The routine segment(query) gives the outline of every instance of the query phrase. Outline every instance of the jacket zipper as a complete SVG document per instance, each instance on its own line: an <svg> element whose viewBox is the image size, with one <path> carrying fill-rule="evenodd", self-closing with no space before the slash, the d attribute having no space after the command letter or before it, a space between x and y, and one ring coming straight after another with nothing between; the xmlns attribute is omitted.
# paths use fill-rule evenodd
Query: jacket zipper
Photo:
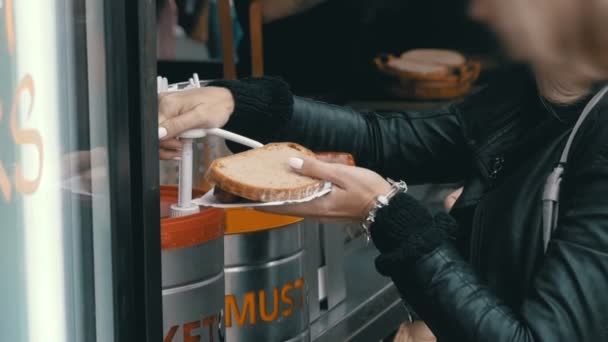
<svg viewBox="0 0 608 342"><path fill-rule="evenodd" d="M482 242L481 236L483 229L482 221L483 201L480 201L475 211L472 223L473 227L471 233L470 250L470 254L469 258L471 263L473 267L478 267L480 263L480 259L481 240Z"/></svg>
<svg viewBox="0 0 608 342"><path fill-rule="evenodd" d="M485 230L483 210L484 212L484 201L480 200L475 212L472 223L473 225L471 233L470 259L473 266L480 266L481 262L480 261L481 250L483 241L483 235ZM492 188L497 177L504 167L504 158L502 155L492 159L492 164L490 168L488 168L489 188Z"/></svg>
<svg viewBox="0 0 608 342"><path fill-rule="evenodd" d="M489 178L491 181L495 181L498 175L502 170L504 166L504 158L502 155L492 159L492 163L491 170L489 173Z"/></svg>

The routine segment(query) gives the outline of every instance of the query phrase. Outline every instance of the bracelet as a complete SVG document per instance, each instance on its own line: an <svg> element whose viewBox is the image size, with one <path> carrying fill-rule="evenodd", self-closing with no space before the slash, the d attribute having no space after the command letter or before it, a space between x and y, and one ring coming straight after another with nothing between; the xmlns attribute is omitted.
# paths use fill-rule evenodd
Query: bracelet
<svg viewBox="0 0 608 342"><path fill-rule="evenodd" d="M391 190L385 195L381 195L376 197L374 203L371 208L369 212L365 221L361 223L361 227L366 237L367 243L371 240L371 236L370 229L371 225L375 222L376 215L379 210L389 205L390 200L399 193L405 193L408 189L407 184L403 181L396 182L389 178L388 181L391 185Z"/></svg>

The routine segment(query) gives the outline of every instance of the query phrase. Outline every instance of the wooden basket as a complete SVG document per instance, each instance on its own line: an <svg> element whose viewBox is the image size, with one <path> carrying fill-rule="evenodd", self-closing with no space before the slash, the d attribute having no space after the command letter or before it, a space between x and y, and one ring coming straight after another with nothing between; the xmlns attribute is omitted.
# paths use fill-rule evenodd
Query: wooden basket
<svg viewBox="0 0 608 342"><path fill-rule="evenodd" d="M392 67L387 63L392 59L398 58L392 55L374 58L374 63L379 71L388 77L391 81L388 87L388 91L394 96L401 98L417 100L448 100L464 96L469 92L472 86L479 76L481 70L481 66L479 62L470 60L461 66L451 67L447 67L443 70L437 72L424 74L405 71Z"/></svg>

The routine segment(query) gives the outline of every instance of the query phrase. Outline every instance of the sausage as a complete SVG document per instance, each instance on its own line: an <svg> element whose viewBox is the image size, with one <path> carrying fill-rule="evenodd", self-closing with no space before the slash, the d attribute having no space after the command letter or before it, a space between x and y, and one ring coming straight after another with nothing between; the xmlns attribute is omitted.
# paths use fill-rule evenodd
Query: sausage
<svg viewBox="0 0 608 342"><path fill-rule="evenodd" d="M230 203L235 203L239 202L243 200L243 198L228 192L224 190L217 186L215 186L214 189L214 197L221 203L229 204Z"/></svg>

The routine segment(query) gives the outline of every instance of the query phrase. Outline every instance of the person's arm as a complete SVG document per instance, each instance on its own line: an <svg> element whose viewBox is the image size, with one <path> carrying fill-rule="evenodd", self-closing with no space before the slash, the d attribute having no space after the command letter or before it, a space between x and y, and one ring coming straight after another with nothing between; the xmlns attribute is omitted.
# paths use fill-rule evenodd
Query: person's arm
<svg viewBox="0 0 608 342"><path fill-rule="evenodd" d="M440 220L434 219L404 194L387 208L378 213L377 222L372 228L374 241L382 253L375 262L380 272L391 277L402 294L431 328L438 338L447 337L451 340L464 341L530 342L535 341L608 341L608 296L605 291L608 281L608 182L608 153L601 151L582 167L566 176L568 193L560 207L560 221L543 261L539 267L527 296L518 307L509 306L493 291L486 284L469 262L445 238L443 243L424 255L419 253L411 257L411 244L400 238L417 229L421 232L436 231L440 227L455 226L446 215ZM414 211L416 215L406 215ZM539 254L543 247L539 244Z"/></svg>
<svg viewBox="0 0 608 342"><path fill-rule="evenodd" d="M509 72L480 91L457 104L423 113L410 111L386 114L374 113L362 113L348 108L331 105L293 96L287 84L277 79L267 77L234 81L216 81L203 88L159 94L159 120L160 158L167 159L178 157L180 144L174 137L186 130L198 127L209 128L222 127L265 143L281 141L297 142L317 152L329 151L353 153L358 165L374 170L386 177L405 178L410 184L460 181L479 166L479 149L501 133L512 119L521 123L521 95L530 93L529 82L519 73ZM232 144L231 149L239 148Z"/></svg>
<svg viewBox="0 0 608 342"><path fill-rule="evenodd" d="M453 107L439 109L428 113L408 112L384 114L374 113L361 113L349 108L332 105L294 96L290 92L286 84L276 79L266 78L215 82L211 85L227 87L234 95L235 109L225 128L265 143L283 141L299 143L317 152L327 151L346 152L353 154L357 165L371 169L387 177L405 178L410 183L461 181L470 166L470 151L466 144L458 113ZM239 149L234 144L230 149Z"/></svg>

